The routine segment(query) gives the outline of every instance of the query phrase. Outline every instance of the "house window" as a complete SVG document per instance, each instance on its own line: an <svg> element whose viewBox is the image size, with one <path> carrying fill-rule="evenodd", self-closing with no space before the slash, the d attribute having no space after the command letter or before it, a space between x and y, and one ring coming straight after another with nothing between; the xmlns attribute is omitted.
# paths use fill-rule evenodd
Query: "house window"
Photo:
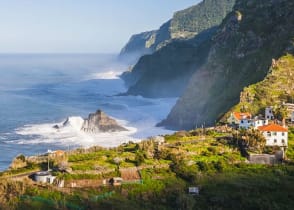
<svg viewBox="0 0 294 210"><path fill-rule="evenodd" d="M274 139L274 143L277 143L277 139Z"/></svg>
<svg viewBox="0 0 294 210"><path fill-rule="evenodd" d="M285 144L285 140L283 138L282 140L282 144Z"/></svg>
<svg viewBox="0 0 294 210"><path fill-rule="evenodd" d="M282 132L282 136L285 136L285 134L286 133Z"/></svg>
<svg viewBox="0 0 294 210"><path fill-rule="evenodd" d="M267 116L267 120L268 119L271 117Z"/></svg>
<svg viewBox="0 0 294 210"><path fill-rule="evenodd" d="M242 121L241 119L241 123L244 123L243 119Z"/></svg>
<svg viewBox="0 0 294 210"><path fill-rule="evenodd" d="M277 132L273 132L273 136L277 136Z"/></svg>
<svg viewBox="0 0 294 210"><path fill-rule="evenodd" d="M270 137L271 136L271 132L267 132L267 136Z"/></svg>

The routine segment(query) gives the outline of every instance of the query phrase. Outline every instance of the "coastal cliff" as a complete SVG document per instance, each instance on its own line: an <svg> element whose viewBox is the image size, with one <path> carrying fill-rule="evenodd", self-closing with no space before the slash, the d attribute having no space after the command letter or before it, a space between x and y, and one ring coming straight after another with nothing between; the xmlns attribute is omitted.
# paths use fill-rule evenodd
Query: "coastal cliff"
<svg viewBox="0 0 294 210"><path fill-rule="evenodd" d="M293 103L294 99L293 71L294 65L294 57L293 53L288 53L287 55L283 56L277 60L273 59L269 74L267 75L265 79L257 83L244 88L240 95L240 99L239 103L230 110L222 119L224 122L227 117L232 111L236 111L249 112L255 115L262 114L264 113L266 107L273 106L274 111L277 116L278 117L283 108L283 103ZM294 44L292 47L292 51L294 50ZM291 50L290 48L287 50Z"/></svg>
<svg viewBox="0 0 294 210"><path fill-rule="evenodd" d="M239 102L240 93L244 87L262 81L271 70L272 59L278 59L287 53L293 54L294 22L294 2L289 0L255 1L250 0L244 1L238 0L235 6L234 11L227 16L221 25L219 31L213 36L212 45L209 51L206 63L198 70L193 75L184 93L179 99L166 119L158 125L180 129L190 129L196 126L214 124L218 119ZM294 79L292 76L290 79L292 83Z"/></svg>
<svg viewBox="0 0 294 210"><path fill-rule="evenodd" d="M124 72L121 76L130 90L126 94L137 95L141 95L147 97L176 97L180 96L190 77L202 64L206 59L208 50L210 46L210 40L216 29L226 15L232 10L235 0L205 0L197 5L175 13L173 18L162 26L159 30L153 33L153 41L148 40L148 55L142 56L134 67L130 71ZM128 46L132 46L135 42L129 42L121 55L131 54L131 52L125 50ZM169 90L172 86L173 90Z"/></svg>
<svg viewBox="0 0 294 210"><path fill-rule="evenodd" d="M184 40L192 38L196 35L202 31L218 25L219 25L224 17L231 11L234 4L235 0L205 0L196 5L180 11L176 12L171 19L165 23L157 30L145 32L138 34L133 35L125 46L124 46L119 55L120 59L127 60L131 63L136 61L142 56L147 54L151 54L165 46L174 40L178 40L179 39Z"/></svg>

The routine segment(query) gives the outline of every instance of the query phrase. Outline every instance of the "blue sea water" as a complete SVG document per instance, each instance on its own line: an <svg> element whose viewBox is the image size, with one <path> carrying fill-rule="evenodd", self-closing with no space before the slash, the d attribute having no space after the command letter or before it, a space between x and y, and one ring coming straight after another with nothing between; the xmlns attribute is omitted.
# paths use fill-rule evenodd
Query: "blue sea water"
<svg viewBox="0 0 294 210"><path fill-rule="evenodd" d="M149 99L138 96L115 96L126 90L123 81L118 78L118 74L127 69L127 67L116 62L115 55L89 54L1 54L0 58L0 171L7 168L15 156L19 154L32 155L43 153L50 149L64 149L97 145L111 147L130 140L137 141L145 137L172 132L161 128L156 128L155 124L165 117L176 101L176 98L164 99ZM61 125L68 117L77 116L86 118L88 114L97 110L101 109L109 115L115 118L122 124L128 128L128 132L89 134L82 132L74 126L76 122L73 120L72 127L59 131L52 129L55 124Z"/></svg>

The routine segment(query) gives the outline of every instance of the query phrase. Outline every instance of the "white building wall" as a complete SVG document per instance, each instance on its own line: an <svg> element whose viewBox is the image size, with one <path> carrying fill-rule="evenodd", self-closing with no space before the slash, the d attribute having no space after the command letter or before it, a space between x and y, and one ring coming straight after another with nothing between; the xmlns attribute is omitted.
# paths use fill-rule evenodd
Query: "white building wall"
<svg viewBox="0 0 294 210"><path fill-rule="evenodd" d="M248 119L244 119L240 121L239 128L244 129L250 129L248 128L253 127L255 129L256 129L261 126L268 125L269 121L267 120L254 120Z"/></svg>
<svg viewBox="0 0 294 210"><path fill-rule="evenodd" d="M227 121L229 124L239 124L240 123L238 119L235 118L233 113L231 113L230 116Z"/></svg>
<svg viewBox="0 0 294 210"><path fill-rule="evenodd" d="M248 119L243 119L240 121L239 128L242 129L250 129L248 128L252 126L252 121Z"/></svg>
<svg viewBox="0 0 294 210"><path fill-rule="evenodd" d="M288 146L288 132L269 132L263 132L263 134L266 139L266 146ZM284 143L282 142L284 139ZM269 134L269 133L270 133L270 137Z"/></svg>
<svg viewBox="0 0 294 210"><path fill-rule="evenodd" d="M267 107L265 110L265 118L269 120L275 119L274 118L273 111L272 107Z"/></svg>
<svg viewBox="0 0 294 210"><path fill-rule="evenodd" d="M291 122L293 122L294 124L294 110L291 115Z"/></svg>
<svg viewBox="0 0 294 210"><path fill-rule="evenodd" d="M265 119L267 120L257 120L253 121L252 126L256 129L260 126L268 125L269 124L269 120Z"/></svg>

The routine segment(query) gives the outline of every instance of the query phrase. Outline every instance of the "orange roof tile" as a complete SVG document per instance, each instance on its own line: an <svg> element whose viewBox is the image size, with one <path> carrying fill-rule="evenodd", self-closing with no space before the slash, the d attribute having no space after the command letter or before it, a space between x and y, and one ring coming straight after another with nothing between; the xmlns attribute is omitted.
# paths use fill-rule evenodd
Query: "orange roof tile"
<svg viewBox="0 0 294 210"><path fill-rule="evenodd" d="M287 132L288 130L288 129L279 125L275 124L268 124L270 125L266 125L258 127L259 130L262 131L270 131L283 132Z"/></svg>
<svg viewBox="0 0 294 210"><path fill-rule="evenodd" d="M60 156L64 155L65 153L65 152L61 150L58 150L54 151L54 154Z"/></svg>
<svg viewBox="0 0 294 210"><path fill-rule="evenodd" d="M238 112L233 112L233 116L234 115L236 119L240 120L244 119L248 119L251 118L251 114L247 112L246 113Z"/></svg>

